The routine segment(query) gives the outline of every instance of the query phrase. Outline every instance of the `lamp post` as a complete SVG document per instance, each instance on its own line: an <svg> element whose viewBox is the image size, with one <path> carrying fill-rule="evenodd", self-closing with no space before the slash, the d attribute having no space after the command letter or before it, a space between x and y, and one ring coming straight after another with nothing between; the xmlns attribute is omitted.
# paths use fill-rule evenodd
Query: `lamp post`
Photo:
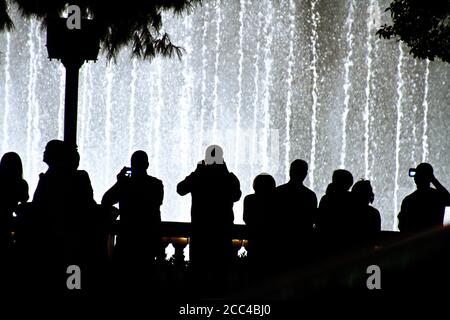
<svg viewBox="0 0 450 320"><path fill-rule="evenodd" d="M64 66L66 70L65 99L64 128L64 141L76 146L77 124L78 90L79 74L79 70L85 61L96 61L99 51L99 33L94 21L86 19L81 19L81 29L69 29L67 26L67 18L47 18L47 45L48 57L50 60L55 59L60 60Z"/></svg>

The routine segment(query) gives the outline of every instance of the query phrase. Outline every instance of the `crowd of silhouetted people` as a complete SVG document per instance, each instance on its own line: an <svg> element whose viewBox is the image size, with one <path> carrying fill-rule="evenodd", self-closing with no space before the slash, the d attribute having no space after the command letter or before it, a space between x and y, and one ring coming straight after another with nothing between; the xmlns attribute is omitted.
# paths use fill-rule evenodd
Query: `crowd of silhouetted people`
<svg viewBox="0 0 450 320"><path fill-rule="evenodd" d="M0 254L5 261L14 260L13 264L2 264L3 277L16 288L37 289L44 287L57 291L66 289L66 266L77 265L83 270L82 287L94 291L108 286L112 278L117 279L116 286L125 290L152 287L153 278L143 275L155 273L155 261L161 249L161 208L164 198L163 182L147 173L149 162L147 154L140 150L133 153L130 167L124 167L117 175L117 181L103 196L101 204L95 202L88 172L78 169L80 157L76 147L59 140L51 140L46 146L42 160L48 165L48 171L40 174L38 185L30 202L27 182L23 178L22 162L15 152L4 153L0 163ZM278 186L271 175L263 172L254 178L253 185L254 193L244 197L243 216L247 229L249 274L253 280L303 266L326 255L338 254L344 249L349 250L373 246L381 230L381 219L379 211L371 205L374 200L374 193L370 180L360 180L355 183L351 173L343 169L334 170L325 194L319 201L315 193L303 184L308 172L308 163L297 158L291 163L288 182ZM190 251L191 284L201 292L220 293L220 288L225 288L233 258L232 233L234 219L233 204L241 198L239 178L227 169L220 146L214 145L206 149L205 159L199 162L195 170L176 186L181 197L190 193L192 197ZM450 205L450 194L435 178L431 164L423 163L410 170L418 189L403 200L398 218L400 232L416 233L443 225L445 207ZM119 227L112 257L114 267L110 268L109 244L112 240L111 229L119 216Z"/></svg>

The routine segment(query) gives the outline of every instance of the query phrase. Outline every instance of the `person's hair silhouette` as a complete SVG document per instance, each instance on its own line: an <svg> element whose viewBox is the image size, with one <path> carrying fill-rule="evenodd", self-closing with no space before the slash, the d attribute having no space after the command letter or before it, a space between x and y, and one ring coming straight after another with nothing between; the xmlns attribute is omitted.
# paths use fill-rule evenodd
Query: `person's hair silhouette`
<svg viewBox="0 0 450 320"><path fill-rule="evenodd" d="M23 177L23 169L22 162L20 157L17 153L13 152L9 152L4 154L0 161L0 174L11 177L15 179L22 179Z"/></svg>
<svg viewBox="0 0 450 320"><path fill-rule="evenodd" d="M417 187L417 190L405 197L402 203L400 212L398 216L399 223L398 227L401 232L407 232L411 233L418 232L431 228L442 226L445 212L445 207L450 205L450 194L434 175L433 167L427 163L420 163L415 170L409 170L415 172L414 181ZM431 183L436 188L431 188Z"/></svg>
<svg viewBox="0 0 450 320"><path fill-rule="evenodd" d="M351 191L354 196L355 200L363 204L368 205L374 202L374 195L372 187L370 182L371 181L362 179L362 180L357 181L353 186Z"/></svg>
<svg viewBox="0 0 450 320"><path fill-rule="evenodd" d="M370 241L375 240L375 238L381 230L381 219L379 211L370 205L374 200L375 196L370 181L368 180L359 180L353 186L351 192L352 193L355 206L354 229L359 238Z"/></svg>
<svg viewBox="0 0 450 320"><path fill-rule="evenodd" d="M296 159L292 163L291 162L289 174L290 172L290 179L291 181L295 181L303 183L307 175L308 170L308 166L307 162L301 159Z"/></svg>
<svg viewBox="0 0 450 320"><path fill-rule="evenodd" d="M264 194L268 194L274 191L276 186L276 183L274 178L270 175L266 173L262 173L255 177L254 181L253 182L253 188L255 192L255 194L259 194L263 195Z"/></svg>
<svg viewBox="0 0 450 320"><path fill-rule="evenodd" d="M27 201L29 197L28 192L28 184L23 178L23 171L21 159L17 153L13 152L9 152L4 154L0 161L0 255L3 256L4 250L11 247L13 239L12 239L11 235L13 224L13 213L15 213L19 203L23 203Z"/></svg>
<svg viewBox="0 0 450 320"><path fill-rule="evenodd" d="M352 195L349 190L353 183L353 176L348 170L338 169L332 173L332 181L328 186L325 194L320 201L317 217L315 222L316 228L320 236L325 242L326 250L334 250L334 248L343 249L350 242L354 241L353 236L355 229L355 204Z"/></svg>
<svg viewBox="0 0 450 320"><path fill-rule="evenodd" d="M60 140L52 140L47 143L43 155L43 160L51 169L65 166L67 163L67 157L68 153L66 144Z"/></svg>
<svg viewBox="0 0 450 320"><path fill-rule="evenodd" d="M333 172L332 179L333 189L332 191L338 190L339 191L348 191L353 184L353 178L352 174L348 171L343 169L338 169Z"/></svg>
<svg viewBox="0 0 450 320"><path fill-rule="evenodd" d="M139 150L134 152L131 158L131 167L133 174L144 174L146 173L149 166L149 163L147 153L141 150Z"/></svg>

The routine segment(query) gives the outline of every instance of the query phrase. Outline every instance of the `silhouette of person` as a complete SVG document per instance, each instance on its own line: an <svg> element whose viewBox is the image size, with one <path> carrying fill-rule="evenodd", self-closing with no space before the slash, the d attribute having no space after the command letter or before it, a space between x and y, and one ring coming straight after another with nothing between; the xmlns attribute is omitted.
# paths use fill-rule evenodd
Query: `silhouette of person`
<svg viewBox="0 0 450 320"><path fill-rule="evenodd" d="M351 192L355 206L355 217L356 231L360 238L363 242L375 240L381 230L381 218L378 210L370 205L374 200L374 195L370 180L360 180L353 185Z"/></svg>
<svg viewBox="0 0 450 320"><path fill-rule="evenodd" d="M280 258L288 261L288 267L304 262L308 259L310 242L313 229L313 221L317 208L317 198L315 193L303 184L308 172L308 165L306 161L300 159L296 159L291 163L289 172L290 180L285 184L281 185L276 188L277 206L277 220L273 222L276 227L275 237L284 241L279 246L279 251L284 257Z"/></svg>
<svg viewBox="0 0 450 320"><path fill-rule="evenodd" d="M0 253L7 253L4 251L11 247L12 243L11 233L13 225L13 213L15 213L19 203L25 203L29 198L27 182L23 178L23 172L21 159L17 153L13 152L9 152L4 154L0 161Z"/></svg>
<svg viewBox="0 0 450 320"><path fill-rule="evenodd" d="M445 211L445 207L450 205L450 194L434 175L433 168L429 163L420 163L415 170L414 181L417 187L417 190L405 197L402 203L400 212L398 215L399 223L398 227L401 232L414 233L441 226L443 225ZM432 183L435 188L430 188Z"/></svg>
<svg viewBox="0 0 450 320"><path fill-rule="evenodd" d="M65 277L65 268L69 265L83 265L87 261L86 250L89 246L89 242L92 229L92 212L96 205L88 172L77 169L79 157L76 147L59 140L51 140L46 146L42 160L48 165L48 170L40 175L38 184L33 197L33 208L39 213L31 217L34 231L32 239L39 247L35 249L41 252L50 260L50 265L47 271L51 277L55 273L63 272L62 277ZM65 281L55 279L59 288L66 289ZM51 268L59 268L57 272Z"/></svg>
<svg viewBox="0 0 450 320"><path fill-rule="evenodd" d="M162 181L146 173L149 166L148 157L145 151L139 150L133 153L131 159L131 168L123 167L117 176L117 181L104 195L102 199L102 205L110 207L118 203L120 215L119 232L117 239L116 254L121 268L126 267L128 265L135 270L141 268L143 273L145 268L152 266L161 246L160 228L161 224L161 220L160 207L163 203L164 189Z"/></svg>
<svg viewBox="0 0 450 320"><path fill-rule="evenodd" d="M333 172L332 181L328 186L325 194L320 201L315 224L320 236L326 241L326 246L330 249L341 246L345 247L352 239L351 233L355 231L355 214L353 197L349 190L353 184L353 176L349 171L342 169L338 169Z"/></svg>
<svg viewBox="0 0 450 320"><path fill-rule="evenodd" d="M252 275L256 279L260 278L266 270L261 267L267 266L271 256L276 248L272 248L273 239L271 239L272 229L272 225L274 218L274 200L276 183L273 177L265 173L261 173L254 179L253 184L254 194L247 195L244 199L243 210L243 219L247 227L248 237L248 256Z"/></svg>
<svg viewBox="0 0 450 320"><path fill-rule="evenodd" d="M177 193L183 196L190 193L192 197L191 216L191 224L192 230L190 242L190 260L195 276L200 276L204 283L205 278L210 277L213 282L223 280L232 257L232 228L234 220L233 203L239 200L241 196L240 184L238 179L233 173L229 172L223 158L223 151L219 146L214 145L207 148L204 160L198 163L196 170L177 185ZM222 283L216 287L221 288Z"/></svg>

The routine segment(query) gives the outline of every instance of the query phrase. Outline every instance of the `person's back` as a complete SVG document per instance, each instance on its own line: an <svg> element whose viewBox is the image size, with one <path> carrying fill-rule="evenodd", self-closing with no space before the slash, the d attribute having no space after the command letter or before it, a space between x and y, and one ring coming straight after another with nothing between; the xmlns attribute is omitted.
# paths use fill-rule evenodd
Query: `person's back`
<svg viewBox="0 0 450 320"><path fill-rule="evenodd" d="M40 178L33 197L33 203L38 210L48 232L54 236L64 238L70 237L69 233L82 237L83 229L87 227L88 222L91 211L95 203L93 196L93 191L88 173L82 170L77 170L78 163L74 166L72 157L77 154L76 149L72 149L63 142L58 140L52 140L47 145L44 155L44 161L49 165L49 169L44 173L40 174Z"/></svg>
<svg viewBox="0 0 450 320"><path fill-rule="evenodd" d="M349 190L353 183L353 176L349 171L342 169L338 169L333 172L332 181L328 186L325 195L321 198L315 221L315 225L319 243L321 248L318 252L329 254L335 254L350 249L355 242L355 234L358 228L357 223L358 219L355 208L355 199Z"/></svg>
<svg viewBox="0 0 450 320"><path fill-rule="evenodd" d="M139 149L131 155L131 167L123 167L117 176L117 181L104 195L101 202L104 209L113 212L112 206L118 203L120 218L116 244L114 250L113 260L116 273L115 283L118 287L120 292L127 294L145 288L155 286L155 260L161 248L161 237L160 232L161 222L160 207L163 201L164 191L162 181L147 174L149 165L147 153Z"/></svg>
<svg viewBox="0 0 450 320"><path fill-rule="evenodd" d="M417 188L413 193L405 197L402 203L400 212L398 216L399 222L398 228L402 232L413 233L441 226L443 225L445 211L445 207L450 205L450 194L439 182L434 176L432 166L427 163L421 163L416 167L414 178ZM437 189L430 188L431 182Z"/></svg>
<svg viewBox="0 0 450 320"><path fill-rule="evenodd" d="M301 263L306 263L309 259L309 254L312 249L312 241L313 222L317 207L317 198L314 192L302 184L307 175L308 169L307 163L303 160L297 159L292 162L290 168L290 179L288 183L278 186L275 191L276 195L275 209L276 215L273 222L273 235L275 239L284 239L278 244L279 254L278 261L286 261L288 267Z"/></svg>
<svg viewBox="0 0 450 320"><path fill-rule="evenodd" d="M229 172L223 160L221 147L214 146L207 149L205 160L198 164L196 170L177 185L177 191L181 196L191 193L192 198L191 215L191 224L192 230L190 242L190 262L195 274L194 278L200 281L206 281L206 288L200 289L219 291L224 288L228 270L232 257L232 230L234 218L233 207L234 202L238 201L241 195L240 184L238 179L233 173ZM216 151L216 158L210 159L210 155ZM219 151L221 156L217 155Z"/></svg>
<svg viewBox="0 0 450 320"><path fill-rule="evenodd" d="M163 186L162 181L152 176L146 175L136 177L132 177L123 181L120 192L119 201L120 215L121 225L128 229L139 228L142 226L161 222L160 211L160 207L162 203L163 193Z"/></svg>
<svg viewBox="0 0 450 320"><path fill-rule="evenodd" d="M354 221L352 225L353 230L349 231L354 237L355 245L366 245L373 242L378 236L381 229L381 219L379 211L370 205L374 200L374 193L369 180L361 180L356 182L352 189L351 193L353 197L354 205Z"/></svg>
<svg viewBox="0 0 450 320"><path fill-rule="evenodd" d="M231 240L231 229L234 220L233 207L234 202L238 200L241 194L239 185L239 181L234 174L228 171L225 165L218 164L206 165L203 163L198 165L196 170L184 180L178 184L177 190L179 194L183 195L188 193L192 194L191 221L194 242L200 240L204 246L209 244L206 242L208 237L214 237L221 241L227 239Z"/></svg>
<svg viewBox="0 0 450 320"><path fill-rule="evenodd" d="M254 179L253 186L255 193L248 195L244 198L243 213L243 219L247 227L248 241L248 255L251 264L253 276L258 279L262 274L268 271L261 268L264 262L266 267L277 249L272 247L273 239L273 222L275 218L274 206L275 190L276 185L273 177L267 174L260 174Z"/></svg>
<svg viewBox="0 0 450 320"><path fill-rule="evenodd" d="M93 216L96 204L93 196L93 192L88 172L78 169L79 157L76 147L59 140L52 140L46 144L43 161L48 165L48 170L40 175L30 208L26 210L23 222L27 235L24 236L26 251L32 255L37 255L33 258L42 260L42 271L51 279L49 288L60 290L66 290L67 288L62 280L66 276L63 271L69 265L80 265L91 274L90 260L92 256L91 248L95 246L91 243L93 228ZM88 288L92 282L88 281Z"/></svg>
<svg viewBox="0 0 450 320"><path fill-rule="evenodd" d="M402 204L401 211L401 217L400 215L401 222L399 226L400 231L418 231L441 226L443 222L445 211L445 203L441 193L435 189L431 188L417 190L405 197Z"/></svg>
<svg viewBox="0 0 450 320"><path fill-rule="evenodd" d="M19 155L13 152L5 153L0 162L0 252L3 248L10 247L12 242L11 235L13 224L13 214L16 210L19 203L25 203L28 199L28 184L22 177L22 164Z"/></svg>
<svg viewBox="0 0 450 320"><path fill-rule="evenodd" d="M276 190L277 200L277 206L279 209L279 219L285 227L286 232L293 232L295 236L312 232L313 221L317 207L317 198L314 192L305 186L303 185L299 186L289 181L288 183L278 186Z"/></svg>
<svg viewBox="0 0 450 320"><path fill-rule="evenodd" d="M349 190L353 183L353 177L349 171L341 169L333 171L332 182L328 186L325 194L321 199L319 203L318 213L316 221L316 227L322 236L330 236L343 235L353 228L354 214L354 200Z"/></svg>
<svg viewBox="0 0 450 320"><path fill-rule="evenodd" d="M119 202L120 220L120 233L118 237L118 243L120 250L126 254L139 255L144 257L146 252L152 256L156 256L158 248L160 236L159 231L161 222L160 209L163 200L164 192L162 181L147 174L148 162L147 154L140 150L133 153L131 160L131 168L124 167L118 175L116 184L109 189L103 197L102 204L106 206L111 206Z"/></svg>
<svg viewBox="0 0 450 320"><path fill-rule="evenodd" d="M182 191L188 183L192 197L192 206L191 211L193 224L208 224L210 223L220 225L233 223L234 219L232 208L236 197L235 195L236 191L237 179L233 173L228 172L225 166L217 165L208 165L200 164L195 172L187 178L184 182L180 183L178 190Z"/></svg>

